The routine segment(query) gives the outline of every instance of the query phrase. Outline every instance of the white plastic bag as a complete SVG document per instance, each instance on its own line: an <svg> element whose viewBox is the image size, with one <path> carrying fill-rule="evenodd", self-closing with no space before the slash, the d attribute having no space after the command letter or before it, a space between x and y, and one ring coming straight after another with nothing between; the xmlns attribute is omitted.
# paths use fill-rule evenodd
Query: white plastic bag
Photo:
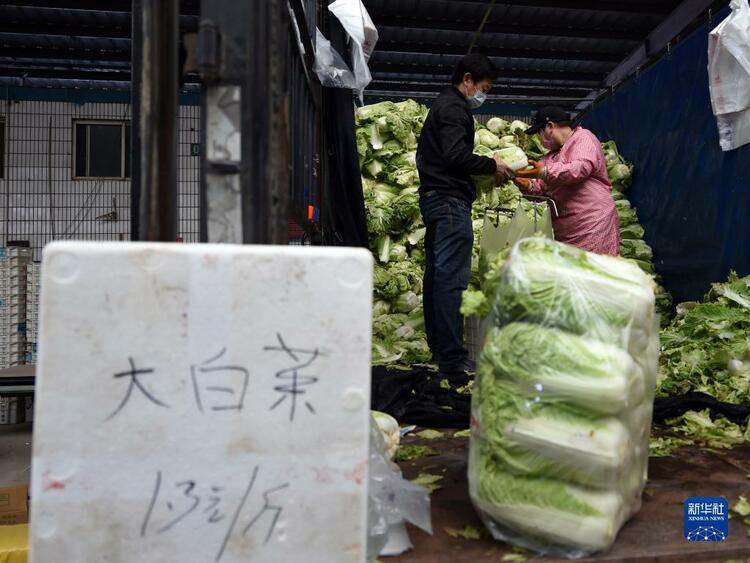
<svg viewBox="0 0 750 563"><path fill-rule="evenodd" d="M359 0L337 0L328 6L329 10L335 15L352 39L355 44L359 47L363 62L367 63L373 51L378 40L378 32L363 3Z"/></svg>
<svg viewBox="0 0 750 563"><path fill-rule="evenodd" d="M377 423L371 414L370 421L370 444L368 498L368 528L367 561L372 562L380 555L399 555L412 547L404 522L409 522L428 533L432 534L429 492L422 487L404 479L399 467L387 458L387 446Z"/></svg>
<svg viewBox="0 0 750 563"><path fill-rule="evenodd" d="M372 79L367 63L378 39L378 32L361 0L336 0L327 7L339 21L351 40L351 49L352 69L348 67L341 56L332 48L329 41L317 30L317 37L315 71L324 86L334 87L349 88L356 90L362 102L363 92Z"/></svg>
<svg viewBox="0 0 750 563"><path fill-rule="evenodd" d="M750 7L747 0L733 0L729 3L733 12L709 34L708 51L709 86L713 112L717 119L721 148L725 151L732 150L750 142Z"/></svg>

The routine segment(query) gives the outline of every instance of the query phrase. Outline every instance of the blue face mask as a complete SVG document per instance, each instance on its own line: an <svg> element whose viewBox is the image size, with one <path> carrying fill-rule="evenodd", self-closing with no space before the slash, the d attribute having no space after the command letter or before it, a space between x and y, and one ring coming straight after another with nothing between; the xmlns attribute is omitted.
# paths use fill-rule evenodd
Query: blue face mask
<svg viewBox="0 0 750 563"><path fill-rule="evenodd" d="M466 97L466 101L470 109L477 109L485 102L487 97L485 93L478 89L477 89L474 95Z"/></svg>

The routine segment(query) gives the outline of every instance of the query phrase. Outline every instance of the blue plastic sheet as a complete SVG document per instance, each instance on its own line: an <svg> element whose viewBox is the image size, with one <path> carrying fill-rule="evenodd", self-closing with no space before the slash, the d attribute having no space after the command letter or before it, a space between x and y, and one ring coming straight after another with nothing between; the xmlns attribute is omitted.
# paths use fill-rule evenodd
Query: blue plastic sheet
<svg viewBox="0 0 750 563"><path fill-rule="evenodd" d="M708 87L707 58L707 35L729 12L725 10L716 18L699 29L658 62L618 89L584 116L583 125L595 132L601 140L615 139L622 156L636 165L633 185L626 195L637 209L639 218L646 231L646 241L653 247L656 267L676 301L696 300L706 293L711 282L724 280L732 268L742 275L750 274L750 145L724 154L720 149L715 118L712 114Z"/></svg>

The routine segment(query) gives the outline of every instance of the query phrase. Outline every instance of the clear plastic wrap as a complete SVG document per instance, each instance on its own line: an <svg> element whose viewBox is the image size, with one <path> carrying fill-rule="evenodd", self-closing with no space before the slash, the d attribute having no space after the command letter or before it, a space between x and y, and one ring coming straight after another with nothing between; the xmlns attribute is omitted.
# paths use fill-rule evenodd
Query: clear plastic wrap
<svg viewBox="0 0 750 563"><path fill-rule="evenodd" d="M432 533L429 492L424 488L403 478L400 468L394 463L390 461L387 453L388 448L381 430L375 418L371 415L370 426L370 453L369 464L367 561L372 562L380 555L397 555L412 547L404 523L409 522L428 533Z"/></svg>
<svg viewBox="0 0 750 563"><path fill-rule="evenodd" d="M638 511L647 474L648 450L659 346L653 281L634 264L617 258L592 254L545 238L528 238L516 243L505 265L486 325L472 402L472 429L469 466L470 498L494 538L537 551L576 558L609 548L624 522Z"/></svg>
<svg viewBox="0 0 750 563"><path fill-rule="evenodd" d="M316 27L316 50L313 68L319 80L323 86L338 88L344 88L355 89L357 86L357 80L353 73L342 57L331 44L325 36Z"/></svg>
<svg viewBox="0 0 750 563"><path fill-rule="evenodd" d="M378 32L361 0L337 0L329 4L328 8L339 21L349 37L352 63L351 68L320 31L316 29L316 49L314 65L314 70L323 86L342 88L350 88L356 91L361 101L363 100L363 91L372 79L368 65L368 61L378 39Z"/></svg>

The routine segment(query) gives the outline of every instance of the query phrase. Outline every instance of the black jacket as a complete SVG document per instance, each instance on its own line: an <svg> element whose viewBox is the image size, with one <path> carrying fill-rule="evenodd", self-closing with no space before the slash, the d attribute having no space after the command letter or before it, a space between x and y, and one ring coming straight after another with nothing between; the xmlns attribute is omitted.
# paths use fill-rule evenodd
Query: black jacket
<svg viewBox="0 0 750 563"><path fill-rule="evenodd" d="M464 96L453 86L442 91L433 104L424 123L417 150L417 164L420 180L420 194L435 191L464 200L471 204L476 198L476 193L469 175L494 174L497 165L492 158L473 154L474 140L474 121Z"/></svg>

